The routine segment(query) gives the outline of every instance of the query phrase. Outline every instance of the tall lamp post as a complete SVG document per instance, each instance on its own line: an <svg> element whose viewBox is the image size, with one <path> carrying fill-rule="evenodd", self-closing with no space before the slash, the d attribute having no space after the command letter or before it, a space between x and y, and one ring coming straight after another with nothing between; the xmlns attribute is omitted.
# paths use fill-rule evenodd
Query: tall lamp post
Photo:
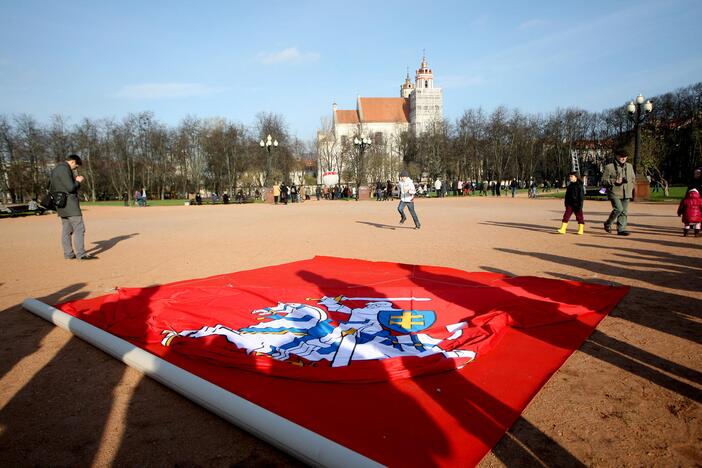
<svg viewBox="0 0 702 468"><path fill-rule="evenodd" d="M359 158L357 166L356 189L356 200L359 200L361 179L363 175L364 154L366 150L372 143L370 138L360 136L362 137L355 137L353 141L355 146L358 150Z"/></svg>
<svg viewBox="0 0 702 468"><path fill-rule="evenodd" d="M273 139L269 133L265 141L261 139L259 145L263 148L266 148L267 152L266 171L265 179L264 184L268 188L270 184L271 162L271 152L273 148L278 146L278 141Z"/></svg>
<svg viewBox="0 0 702 468"><path fill-rule="evenodd" d="M634 124L635 137L634 162L633 166L636 174L636 185L635 199L639 200L648 198L650 191L649 182L641 170L641 164L640 155L641 143L640 126L644 121L653 108L653 104L650 100L646 100L640 93L633 102L631 100L627 106L627 111L628 117Z"/></svg>

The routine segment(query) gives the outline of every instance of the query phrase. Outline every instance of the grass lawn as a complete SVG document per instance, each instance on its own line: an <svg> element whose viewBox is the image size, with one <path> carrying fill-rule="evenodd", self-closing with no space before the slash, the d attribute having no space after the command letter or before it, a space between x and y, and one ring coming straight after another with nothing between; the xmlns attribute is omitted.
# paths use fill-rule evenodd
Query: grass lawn
<svg viewBox="0 0 702 468"><path fill-rule="evenodd" d="M665 196L663 191L661 189L657 192L651 192L650 197L650 201L662 202L678 201L685 197L686 191L686 186L670 186L669 189L669 196L667 197Z"/></svg>
<svg viewBox="0 0 702 468"><path fill-rule="evenodd" d="M182 206L188 200L180 199L170 199L166 200L150 199L148 201L148 205L155 206ZM124 202L121 200L111 200L109 201L85 202L81 201L81 206L124 206Z"/></svg>
<svg viewBox="0 0 702 468"><path fill-rule="evenodd" d="M189 200L183 199L169 199L165 200L149 199L147 206L182 206ZM85 202L81 200L81 206L124 206L124 202L120 200L111 200L109 201ZM202 205L211 205L210 199L203 199ZM237 204L232 200L229 204L232 205ZM253 203L263 203L258 200ZM129 206L134 206L133 201ZM218 205L222 204L220 201Z"/></svg>
<svg viewBox="0 0 702 468"><path fill-rule="evenodd" d="M669 196L666 197L662 189L657 192L650 192L649 201L656 202L679 202L684 196L686 192L686 186L671 186L669 189ZM550 192L543 193L539 192L538 195L539 198L564 198L566 189L560 189L558 193L553 190Z"/></svg>

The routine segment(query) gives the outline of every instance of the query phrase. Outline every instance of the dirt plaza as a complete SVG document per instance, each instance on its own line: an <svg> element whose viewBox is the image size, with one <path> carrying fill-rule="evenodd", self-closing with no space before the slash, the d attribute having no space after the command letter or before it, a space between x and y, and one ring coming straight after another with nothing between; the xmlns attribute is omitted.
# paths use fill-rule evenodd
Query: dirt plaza
<svg viewBox="0 0 702 468"><path fill-rule="evenodd" d="M423 228L398 224L397 202L312 201L284 206L261 204L204 206L84 207L87 249L100 258L94 261L63 260L60 245L60 222L52 215L0 220L0 265L0 459L3 465L272 466L297 465L293 459L75 337L22 309L20 303L30 296L50 304L106 294L118 286L149 286L278 264L321 255L451 267L460 269L631 286L629 294L539 392L512 428L483 460L481 466L524 465L571 466L693 466L702 464L702 362L699 343L702 339L702 238L684 238L675 204L635 203L630 206L630 238L605 233L602 224L611 209L607 201L585 201L586 235L576 236L577 225L573 219L565 236L556 233L563 210L562 200L517 198L467 197L418 200L415 205Z"/></svg>

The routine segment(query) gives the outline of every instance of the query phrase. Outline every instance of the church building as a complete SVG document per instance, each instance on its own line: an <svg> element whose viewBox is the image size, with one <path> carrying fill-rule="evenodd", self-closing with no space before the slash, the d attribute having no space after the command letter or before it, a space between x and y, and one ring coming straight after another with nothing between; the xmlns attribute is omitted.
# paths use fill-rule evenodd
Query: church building
<svg viewBox="0 0 702 468"><path fill-rule="evenodd" d="M355 110L340 110L333 103L333 128L335 137L350 136L356 135L360 126L362 133L369 136L379 133L387 137L406 131L418 135L427 130L433 122L441 121L443 116L442 90L434 86L433 72L428 66L427 59L423 56L420 67L416 71L414 84L410 81L409 73L400 87L400 97L364 97L358 96Z"/></svg>
<svg viewBox="0 0 702 468"><path fill-rule="evenodd" d="M356 109L348 110L338 109L335 102L332 107L331 133L318 133L318 146L321 152L338 153L358 136L369 137L376 144L385 145L389 158L397 158L400 135L406 131L418 136L426 131L435 123L443 120L443 112L442 89L434 86L434 76L424 56L416 72L413 84L408 73L400 89L399 97L357 97ZM331 167L320 160L320 172L339 169ZM321 153L320 159L324 159Z"/></svg>

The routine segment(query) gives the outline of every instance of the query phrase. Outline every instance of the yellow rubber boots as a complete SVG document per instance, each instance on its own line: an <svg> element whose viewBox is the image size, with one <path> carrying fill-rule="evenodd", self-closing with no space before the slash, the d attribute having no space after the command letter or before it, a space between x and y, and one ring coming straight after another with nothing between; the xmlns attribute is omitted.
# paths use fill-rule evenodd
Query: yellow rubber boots
<svg viewBox="0 0 702 468"><path fill-rule="evenodd" d="M566 234L567 225L568 223L563 222L561 228L556 231L561 234Z"/></svg>

